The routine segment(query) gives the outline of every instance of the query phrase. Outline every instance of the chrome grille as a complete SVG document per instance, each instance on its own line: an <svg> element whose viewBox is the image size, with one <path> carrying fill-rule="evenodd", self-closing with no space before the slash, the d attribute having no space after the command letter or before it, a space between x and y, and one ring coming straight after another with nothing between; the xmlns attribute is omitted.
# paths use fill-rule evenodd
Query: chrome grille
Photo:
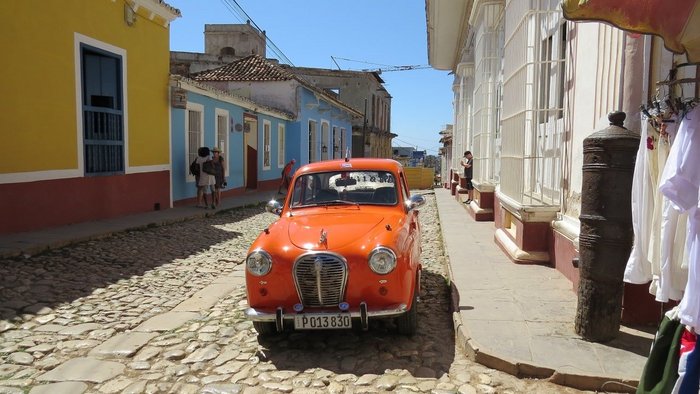
<svg viewBox="0 0 700 394"><path fill-rule="evenodd" d="M343 299L347 276L347 266L345 260L340 256L334 254L324 253L314 253L301 256L296 262L294 266L294 274L296 287L303 305L309 307L331 306L338 305Z"/></svg>

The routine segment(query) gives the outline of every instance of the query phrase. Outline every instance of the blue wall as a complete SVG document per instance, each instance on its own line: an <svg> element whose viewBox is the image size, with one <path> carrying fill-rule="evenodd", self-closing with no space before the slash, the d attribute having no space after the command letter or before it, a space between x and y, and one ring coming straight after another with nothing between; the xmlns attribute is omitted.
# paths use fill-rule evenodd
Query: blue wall
<svg viewBox="0 0 700 394"><path fill-rule="evenodd" d="M321 122L324 120L329 122L329 130L328 141L325 141L325 145L329 147L328 159L332 159L333 155L332 149L333 127L345 128L345 135L344 139L346 147L351 147L352 143L352 130L351 115L345 110L339 108L333 104L321 99L317 100L313 92L305 88L302 88L300 107L301 111L296 122L292 123L289 127L294 127L298 135L298 140L287 151L296 153L297 164L302 165L308 163L310 159L308 150L309 140L308 124L310 119L316 121L317 133L317 143L315 147L317 160L321 159L322 134L321 129ZM341 157L344 157L344 152L341 152Z"/></svg>
<svg viewBox="0 0 700 394"><path fill-rule="evenodd" d="M329 158L333 158L332 145L332 127L345 128L345 141L346 147L351 147L352 137L351 114L323 100L317 100L313 92L302 87L299 106L301 112L295 121L291 121L263 114L257 114L258 156L258 181L272 181L280 178L281 169L278 165L278 124L285 124L285 154L284 163L289 162L292 158L296 159L295 170L309 162L308 147L309 143L308 126L309 120L316 120L318 140L316 145L317 159L321 159L321 120L329 121L329 130L328 141L324 142L329 148ZM188 91L188 102L203 105L204 145L213 148L216 144L216 108L227 111L229 115L228 149L224 154L224 159L228 161L227 189L241 188L244 184L244 132L230 131L230 124L244 124L243 114L247 110L240 106ZM196 197L196 186L194 180L188 180L187 176L189 164L186 159L185 109L172 108L171 113L172 121L171 125L172 185L174 201ZM270 169L264 169L264 120L270 121L271 132L270 151Z"/></svg>
<svg viewBox="0 0 700 394"><path fill-rule="evenodd" d="M216 146L216 108L227 111L229 116L228 149L223 155L228 164L228 171L226 175L228 185L226 189L233 189L243 187L244 183L244 133L236 131L231 132L231 124L243 124L243 115L245 111L243 107L188 91L188 102L203 105L204 146L212 147ZM172 118L171 129L172 179L173 201L196 197L196 186L194 181L187 178L189 164L186 160L185 150L186 146L185 117L186 109L172 108L171 114ZM289 145L290 127L285 120L270 116L258 114L258 180L267 180L280 178L280 170L277 165L277 158L278 124L282 123L286 125L286 140ZM271 170L263 170L263 120L269 120L271 124Z"/></svg>

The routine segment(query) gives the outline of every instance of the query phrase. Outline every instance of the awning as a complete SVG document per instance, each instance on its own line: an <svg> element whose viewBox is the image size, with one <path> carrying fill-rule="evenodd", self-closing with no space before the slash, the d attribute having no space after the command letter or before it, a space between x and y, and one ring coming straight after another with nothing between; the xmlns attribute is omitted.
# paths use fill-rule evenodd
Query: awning
<svg viewBox="0 0 700 394"><path fill-rule="evenodd" d="M666 48L677 53L687 53L689 62L700 62L700 0L562 0L561 4L565 19L577 21L597 21L609 23L623 30L646 34L652 34L662 37Z"/></svg>

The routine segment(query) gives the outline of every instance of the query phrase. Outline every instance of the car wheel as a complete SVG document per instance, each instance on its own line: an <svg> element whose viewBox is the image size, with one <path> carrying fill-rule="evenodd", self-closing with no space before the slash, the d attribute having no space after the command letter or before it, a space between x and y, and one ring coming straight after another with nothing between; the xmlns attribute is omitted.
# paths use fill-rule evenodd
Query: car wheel
<svg viewBox="0 0 700 394"><path fill-rule="evenodd" d="M276 322L263 322L253 321L253 325L256 331L258 332L259 336L269 336L273 335L277 333Z"/></svg>
<svg viewBox="0 0 700 394"><path fill-rule="evenodd" d="M411 309L402 315L397 318L396 322L399 334L403 335L412 336L417 332L417 322L418 318L417 314L418 304L418 296L419 288L417 285L414 290L414 294Z"/></svg>

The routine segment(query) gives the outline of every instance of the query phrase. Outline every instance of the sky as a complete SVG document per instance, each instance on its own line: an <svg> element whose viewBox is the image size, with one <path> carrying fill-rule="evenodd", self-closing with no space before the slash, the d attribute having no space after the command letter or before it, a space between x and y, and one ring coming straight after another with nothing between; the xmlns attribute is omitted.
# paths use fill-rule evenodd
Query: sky
<svg viewBox="0 0 700 394"><path fill-rule="evenodd" d="M171 23L170 46L172 51L204 52L204 24L243 24L247 20L237 11L236 2L260 29L265 30L268 38L267 58L280 58L269 48L270 40L295 66L338 69L331 56L335 57L339 66L345 70L375 69L385 67L411 65L428 65L425 0L165 0L169 4L181 10L182 16ZM439 145L439 131L452 122L452 88L453 76L444 71L428 68L405 71L384 71L381 76L392 99L391 131L399 136L393 139L393 146L412 146L436 156Z"/></svg>

